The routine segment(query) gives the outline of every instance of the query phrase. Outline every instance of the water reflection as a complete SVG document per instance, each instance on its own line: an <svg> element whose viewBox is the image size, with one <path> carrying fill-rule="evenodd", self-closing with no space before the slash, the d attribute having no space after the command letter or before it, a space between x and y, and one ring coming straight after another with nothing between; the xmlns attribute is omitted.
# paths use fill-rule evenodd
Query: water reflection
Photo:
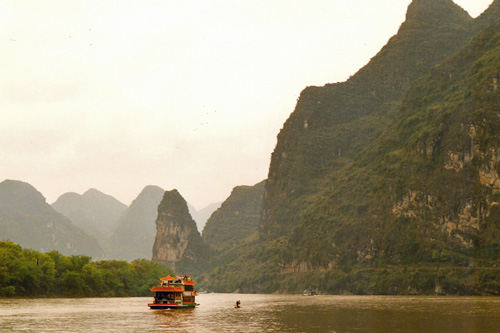
<svg viewBox="0 0 500 333"><path fill-rule="evenodd" d="M195 309L157 310L149 310L147 304L151 298L105 298L83 299L0 299L0 331L13 331L44 332L48 331L81 332L95 331L104 332L153 332L164 331L189 332L383 332L497 332L500 327L500 298L488 297L394 297L372 296L317 296L311 297L287 295L265 295L212 294L200 296L197 300L201 305ZM241 300L241 309L233 308L237 299Z"/></svg>
<svg viewBox="0 0 500 333"><path fill-rule="evenodd" d="M191 329L189 323L195 322L195 308L187 308L185 309L172 309L152 310L154 318L154 328L156 329L168 331L169 330L174 330L178 329L182 327L186 327L186 329Z"/></svg>

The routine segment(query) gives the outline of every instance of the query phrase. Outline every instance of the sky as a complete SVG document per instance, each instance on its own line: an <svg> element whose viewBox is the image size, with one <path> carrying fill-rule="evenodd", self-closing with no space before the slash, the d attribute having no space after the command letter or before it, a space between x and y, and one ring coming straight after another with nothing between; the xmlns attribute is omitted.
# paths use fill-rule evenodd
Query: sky
<svg viewBox="0 0 500 333"><path fill-rule="evenodd" d="M306 87L344 81L367 63L398 30L411 0L174 0L49 0L0 0L0 180L13 179L30 183L52 203L65 192L83 193L90 188L95 188L129 205L146 185L156 185L168 190L177 189L189 203L200 209L211 203L224 201L235 186L255 184L266 178L277 135L294 108L300 92ZM493 0L455 0L474 17L485 10Z"/></svg>

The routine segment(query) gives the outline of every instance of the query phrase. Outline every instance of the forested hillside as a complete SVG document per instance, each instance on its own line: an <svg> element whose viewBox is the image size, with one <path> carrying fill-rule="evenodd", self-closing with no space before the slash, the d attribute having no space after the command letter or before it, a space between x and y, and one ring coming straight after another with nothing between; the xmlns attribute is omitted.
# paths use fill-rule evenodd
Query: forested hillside
<svg viewBox="0 0 500 333"><path fill-rule="evenodd" d="M416 0L409 6L406 20L395 37L362 69L346 82L305 88L294 111L280 132L269 170L259 239L251 242L230 261L212 273L211 280L222 281L218 290L233 291L298 291L311 286L328 293L409 293L500 294L497 281L498 237L500 233L497 214L498 178L499 93L498 86L500 57L499 24L487 27L499 17L499 1L495 1L485 14L474 20L450 0Z"/></svg>
<svg viewBox="0 0 500 333"><path fill-rule="evenodd" d="M207 222L202 237L206 244L219 251L226 250L235 247L244 239L256 235L260 219L260 213L263 199L265 180L253 186L239 186L233 189L230 196L224 202L220 208L214 212Z"/></svg>
<svg viewBox="0 0 500 333"><path fill-rule="evenodd" d="M402 25L397 35L390 39L386 46L363 68L346 82L318 87L308 87L301 94L295 110L285 124L278 137L278 142L272 157L264 204L265 213L263 223L263 232L275 237L288 232L292 224L303 224L297 220L304 205L308 205L307 196L331 185L329 179L324 179L329 173L348 167L362 151L380 136L398 111L401 101L410 85L433 66L442 61L465 45L471 36L470 26L472 20L468 14L450 0L416 0L409 6L406 20Z"/></svg>

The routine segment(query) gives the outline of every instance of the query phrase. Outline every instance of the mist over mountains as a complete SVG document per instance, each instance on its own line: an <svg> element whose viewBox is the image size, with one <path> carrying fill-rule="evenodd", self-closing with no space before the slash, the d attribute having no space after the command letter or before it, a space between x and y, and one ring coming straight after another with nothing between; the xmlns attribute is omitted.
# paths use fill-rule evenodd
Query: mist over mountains
<svg viewBox="0 0 500 333"><path fill-rule="evenodd" d="M53 205L73 218L66 218L49 206L41 194L26 183L7 181L0 184L0 232L15 241L45 249L52 247L72 253L92 248L98 255L129 259L152 251L153 260L174 268L178 273L195 275L203 287L222 292L299 292L307 288L334 294L500 294L500 28L500 0L496 0L475 20L451 0L413 0L399 30L370 62L345 82L305 88L279 134L272 156L267 180L251 186L236 186L225 202L206 209L214 211L201 229L208 213L195 212L178 191L148 186L128 208L94 189L81 195L65 194ZM36 236L46 235L42 245ZM202 221L196 226L194 215Z"/></svg>
<svg viewBox="0 0 500 333"><path fill-rule="evenodd" d="M158 215L158 206L162 198L165 191L161 188L156 186L146 186L137 197L120 217L117 221L116 226L111 239L112 246L108 255L110 258L130 261L137 258L143 258L150 259L152 256L152 249L156 232L156 227L155 222Z"/></svg>
<svg viewBox="0 0 500 333"><path fill-rule="evenodd" d="M81 195L74 193L66 193L60 196L52 205L54 209L67 217L77 226L90 235L94 237L99 241L106 253L109 249L111 235L115 230L117 226L118 220L127 208L127 206L111 196L105 194L95 189L90 189Z"/></svg>
<svg viewBox="0 0 500 333"><path fill-rule="evenodd" d="M216 202L218 203L212 203L203 208L199 210L196 210L196 208L188 203L188 206L189 212L197 224L198 230L201 234L203 232L207 221L210 217L214 211L215 211L220 207L222 203L220 202Z"/></svg>
<svg viewBox="0 0 500 333"><path fill-rule="evenodd" d="M0 183L0 237L4 240L10 240L22 246L44 252L55 250L67 255L86 254L95 257L102 257L103 251L98 241L71 222L68 218L54 210L45 200L42 194L29 184L20 181L6 180Z"/></svg>
<svg viewBox="0 0 500 333"><path fill-rule="evenodd" d="M156 221L158 214L158 208L165 191L158 186L146 186L129 207L113 197L91 188L81 195L76 193L64 193L52 205L48 204L42 194L32 186L21 181L6 180L0 184L0 238L18 243L22 246L44 252L55 250L67 255L87 255L97 259L114 259L131 261L138 258L151 259L153 246L156 234ZM213 204L200 212L202 224L206 215L219 205ZM194 214L199 213L193 208Z"/></svg>

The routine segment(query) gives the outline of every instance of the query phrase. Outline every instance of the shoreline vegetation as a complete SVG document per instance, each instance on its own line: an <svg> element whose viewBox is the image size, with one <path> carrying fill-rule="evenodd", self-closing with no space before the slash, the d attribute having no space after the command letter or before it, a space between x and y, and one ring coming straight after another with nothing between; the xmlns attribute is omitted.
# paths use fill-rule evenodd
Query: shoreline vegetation
<svg viewBox="0 0 500 333"><path fill-rule="evenodd" d="M43 253L30 249L23 249L20 245L7 241L0 241L0 298L44 298L123 297L144 297L151 296L150 288L156 285L159 277L176 274L170 269L146 259L138 259L131 262L112 260L93 261L87 256L65 256L56 251ZM285 274L281 294L293 294L302 293L302 286L307 285L319 294L336 295L347 295L456 296L485 296L500 295L500 267L432 267L425 265L406 267L389 267L379 268L359 267L350 271L337 270L316 274ZM242 288L238 293L255 293L255 290L246 290ZM276 293L276 290L268 290L268 293ZM213 290L218 293L223 290Z"/></svg>
<svg viewBox="0 0 500 333"><path fill-rule="evenodd" d="M138 259L131 262L111 260L92 261L92 257L80 255L65 256L56 251L43 253L30 249L23 249L20 245L7 241L0 241L0 297L35 297L39 298L48 297L120 297L151 296L150 288L157 283L159 277L174 274L172 270L146 259Z"/></svg>

